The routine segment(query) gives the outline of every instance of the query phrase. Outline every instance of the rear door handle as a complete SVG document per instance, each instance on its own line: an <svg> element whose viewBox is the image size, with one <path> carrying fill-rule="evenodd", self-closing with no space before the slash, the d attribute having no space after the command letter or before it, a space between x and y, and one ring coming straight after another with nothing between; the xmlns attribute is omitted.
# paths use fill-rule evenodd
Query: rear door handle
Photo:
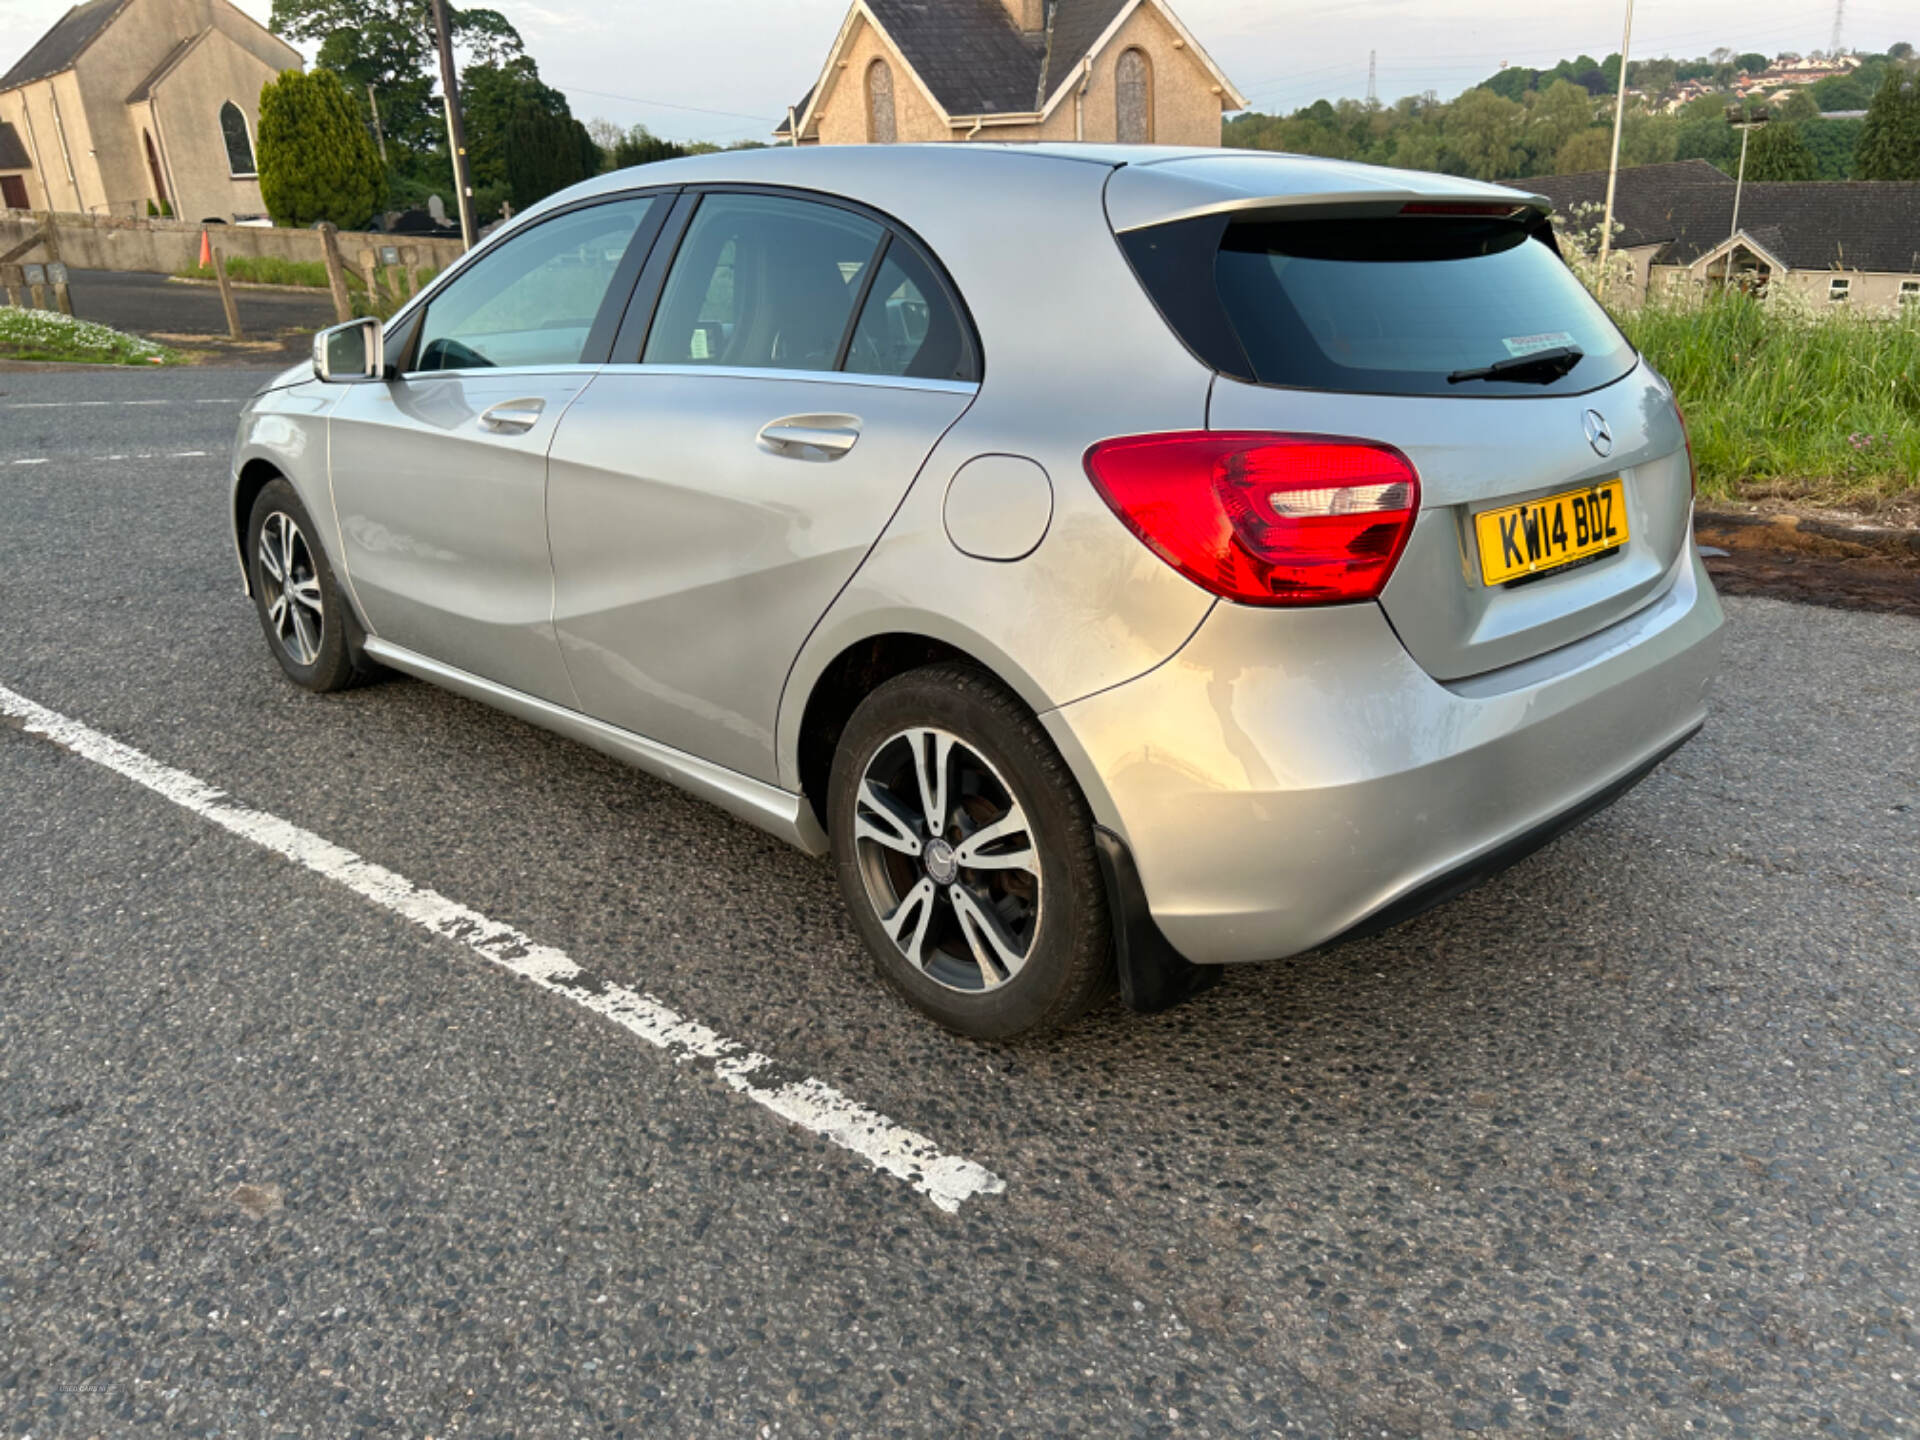
<svg viewBox="0 0 1920 1440"><path fill-rule="evenodd" d="M782 457L818 462L837 460L849 453L860 437L862 423L859 417L847 415L810 415L785 417L769 423L760 430L757 438L762 448Z"/></svg>
<svg viewBox="0 0 1920 1440"><path fill-rule="evenodd" d="M499 403L486 410L480 417L481 425L494 431L513 434L526 433L538 423L544 411L545 401L539 398L524 398Z"/></svg>

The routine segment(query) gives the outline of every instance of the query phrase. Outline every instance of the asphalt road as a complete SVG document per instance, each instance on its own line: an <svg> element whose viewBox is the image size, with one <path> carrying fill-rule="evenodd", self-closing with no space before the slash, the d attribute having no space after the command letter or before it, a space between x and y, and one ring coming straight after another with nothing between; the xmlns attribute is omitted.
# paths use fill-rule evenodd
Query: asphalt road
<svg viewBox="0 0 1920 1440"><path fill-rule="evenodd" d="M203 335L225 337L228 329L216 286L180 283L162 275L111 271L75 270L70 274L70 294L76 316L140 335ZM290 330L314 330L334 323L334 311L327 291L315 291L308 295L286 290L240 287L234 292L243 330L252 340L269 338Z"/></svg>
<svg viewBox="0 0 1920 1440"><path fill-rule="evenodd" d="M588 751L410 681L319 699L287 686L265 651L224 531L224 450L250 377L231 370L0 375L0 684L504 923L827 1084L1005 1179L955 1213L613 1024L15 724L0 735L0 1433L46 1436L1280 1435L1903 1436L1919 1417L1920 621L1733 599L1727 669L1709 731L1625 801L1487 886L1379 940L1253 970L1161 1018L1106 1011L1047 1046L987 1048L940 1034L893 1003L865 971L826 867Z"/></svg>

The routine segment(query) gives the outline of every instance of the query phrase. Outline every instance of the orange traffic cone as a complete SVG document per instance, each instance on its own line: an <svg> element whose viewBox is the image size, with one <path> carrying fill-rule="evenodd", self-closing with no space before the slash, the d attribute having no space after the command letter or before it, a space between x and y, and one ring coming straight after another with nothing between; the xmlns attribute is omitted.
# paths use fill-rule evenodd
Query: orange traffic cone
<svg viewBox="0 0 1920 1440"><path fill-rule="evenodd" d="M199 267L203 269L212 269L212 256L209 232L203 228L202 241L200 249Z"/></svg>

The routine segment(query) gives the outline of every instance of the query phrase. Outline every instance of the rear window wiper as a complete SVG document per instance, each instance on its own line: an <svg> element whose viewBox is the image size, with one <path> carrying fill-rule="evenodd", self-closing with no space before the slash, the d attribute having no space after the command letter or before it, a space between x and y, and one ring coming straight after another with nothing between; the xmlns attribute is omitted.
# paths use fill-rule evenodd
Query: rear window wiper
<svg viewBox="0 0 1920 1440"><path fill-rule="evenodd" d="M1577 346L1564 345L1498 361L1483 367L1458 370L1447 376L1449 384L1480 380L1507 380L1548 384L1566 376L1584 357L1584 351Z"/></svg>

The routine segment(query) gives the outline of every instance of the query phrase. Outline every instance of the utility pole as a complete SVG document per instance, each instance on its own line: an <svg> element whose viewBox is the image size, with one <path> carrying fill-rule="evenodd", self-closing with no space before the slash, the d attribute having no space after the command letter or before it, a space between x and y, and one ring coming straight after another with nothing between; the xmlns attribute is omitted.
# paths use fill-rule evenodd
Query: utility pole
<svg viewBox="0 0 1920 1440"><path fill-rule="evenodd" d="M1378 105L1377 72L1377 50L1370 50L1368 87L1367 88L1367 104L1370 109Z"/></svg>
<svg viewBox="0 0 1920 1440"><path fill-rule="evenodd" d="M1748 117L1741 106L1731 106L1727 108L1728 122L1742 133L1741 155L1737 178L1732 220L1729 233L1729 241L1738 234L1738 226L1750 134L1752 130L1769 124L1770 116L1766 107L1759 107Z"/></svg>
<svg viewBox="0 0 1920 1440"><path fill-rule="evenodd" d="M1633 13L1633 0L1627 0L1625 22L1620 59L1620 70L1600 252L1600 280L1603 295L1607 286L1625 104Z"/></svg>
<svg viewBox="0 0 1920 1440"><path fill-rule="evenodd" d="M1830 58L1837 58L1841 53L1844 34L1845 0L1836 0L1834 20L1829 51Z"/></svg>
<svg viewBox="0 0 1920 1440"><path fill-rule="evenodd" d="M432 0L431 12L436 35L451 159L464 247L471 249L475 238L472 191L469 177L463 125L446 0Z"/></svg>
<svg viewBox="0 0 1920 1440"><path fill-rule="evenodd" d="M368 99L380 157L383 167L389 163L385 139L374 86L370 81L366 87Z"/></svg>

